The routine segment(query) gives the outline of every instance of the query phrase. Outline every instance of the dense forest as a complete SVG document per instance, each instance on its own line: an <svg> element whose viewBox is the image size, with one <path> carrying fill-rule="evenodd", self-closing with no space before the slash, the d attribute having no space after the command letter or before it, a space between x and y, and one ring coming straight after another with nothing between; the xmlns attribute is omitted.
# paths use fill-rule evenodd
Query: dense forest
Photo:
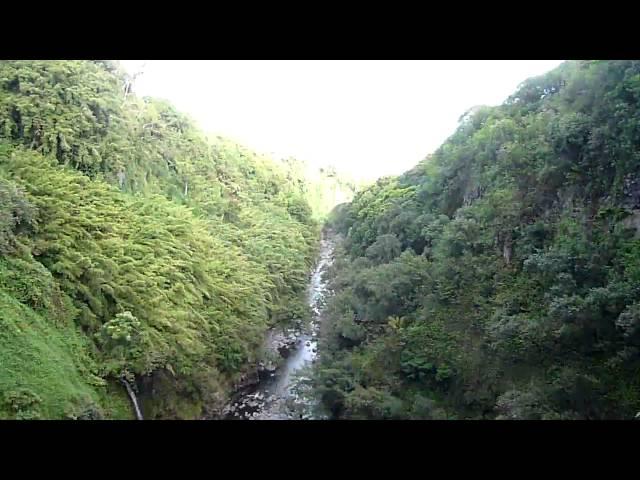
<svg viewBox="0 0 640 480"><path fill-rule="evenodd" d="M355 195L354 201L335 208L330 224L342 237L329 277L333 296L328 303L313 386L334 419L633 419L640 410L640 61L569 61L545 75L525 81L511 97L499 107L475 107L461 117L458 129L438 150L402 176L383 179Z"/></svg>
<svg viewBox="0 0 640 480"><path fill-rule="evenodd" d="M221 407L238 379L256 366L266 329L308 315L304 294L309 272L314 262L321 223L332 203L321 192L350 197L354 186L337 178L335 172L318 172L312 183L304 174L303 164L292 159L277 162L221 138L208 139L187 116L175 110L168 102L134 95L131 77L114 61L1 61L0 66L0 418L31 419L103 419L134 418L124 383L137 389L146 418L201 418Z"/></svg>
<svg viewBox="0 0 640 480"><path fill-rule="evenodd" d="M475 106L461 116L457 130L435 151L408 172L364 187L329 168L315 170L297 159L274 160L224 138L209 136L167 101L135 95L135 78L114 61L0 61L0 419L136 419L131 392L135 392L145 419L218 419L240 383L268 358L263 345L269 331L286 330L303 319L319 318L318 355L304 380L324 419L492 419L557 420L632 419L640 415L640 61L567 61L549 73L524 81L501 106ZM307 287L321 247L334 252L325 276L328 293L321 312L310 305Z"/></svg>

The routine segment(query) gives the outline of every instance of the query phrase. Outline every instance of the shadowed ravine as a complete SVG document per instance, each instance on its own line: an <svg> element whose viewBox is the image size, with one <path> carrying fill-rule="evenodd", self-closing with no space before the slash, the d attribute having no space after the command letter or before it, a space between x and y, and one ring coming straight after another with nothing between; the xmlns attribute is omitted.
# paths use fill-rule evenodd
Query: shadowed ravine
<svg viewBox="0 0 640 480"><path fill-rule="evenodd" d="M271 373L267 372L258 383L238 393L236 397L224 411L223 418L228 419L290 420L297 419L314 419L312 408L296 391L294 380L304 367L308 366L314 361L317 354L317 338L326 291L326 285L322 278L325 269L330 265L334 248L334 236L332 232L324 232L322 237L319 261L311 277L307 298L312 311L312 317L310 325L296 332L292 329L282 333L272 332L267 339L268 346L272 348L278 337L285 337L285 343L290 339L291 348L280 349L286 357L281 366Z"/></svg>

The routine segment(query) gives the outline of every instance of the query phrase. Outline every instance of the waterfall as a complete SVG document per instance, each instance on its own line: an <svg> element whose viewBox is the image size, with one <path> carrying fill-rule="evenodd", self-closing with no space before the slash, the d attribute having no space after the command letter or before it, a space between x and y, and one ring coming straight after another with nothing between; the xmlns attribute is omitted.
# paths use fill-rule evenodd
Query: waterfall
<svg viewBox="0 0 640 480"><path fill-rule="evenodd" d="M138 420L143 420L143 417L139 408L137 400L135 393L132 388L128 381L122 377L121 381L126 388L127 391L135 410L136 418Z"/></svg>

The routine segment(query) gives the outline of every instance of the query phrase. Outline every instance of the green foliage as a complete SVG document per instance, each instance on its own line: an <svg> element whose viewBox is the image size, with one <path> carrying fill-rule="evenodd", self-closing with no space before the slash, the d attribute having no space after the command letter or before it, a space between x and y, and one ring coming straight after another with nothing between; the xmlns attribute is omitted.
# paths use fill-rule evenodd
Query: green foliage
<svg viewBox="0 0 640 480"><path fill-rule="evenodd" d="M475 108L462 117L458 130L431 156L400 177L382 179L333 211L330 223L344 238L330 275L331 287L336 293L328 305L322 356L315 370L315 383L326 407L338 418L462 418L561 419L632 418L640 409L639 357L640 243L636 218L640 207L640 129L639 88L640 62L634 61L567 62L546 75L525 81L503 106ZM345 341L356 324L359 329L356 341ZM327 382L331 374L340 375L340 383ZM391 397L398 410L387 408Z"/></svg>
<svg viewBox="0 0 640 480"><path fill-rule="evenodd" d="M99 391L104 388L105 382L96 375L97 367L90 354L91 349L83 335L72 326L51 325L44 317L22 304L0 289L0 363L2 367L0 378L0 418L35 419L66 418L70 415L76 415L90 407L101 413Z"/></svg>
<svg viewBox="0 0 640 480"><path fill-rule="evenodd" d="M317 206L310 204L309 183L294 161L275 162L221 138L208 140L189 119L163 100L136 97L130 90L130 80L117 63L78 61L4 61L0 65L0 254L0 292L31 311L55 332L73 329L83 348L72 342L58 356L82 354L103 387L87 391L94 403L68 412L58 406L63 384L55 392L38 383L32 390L35 400L19 411L41 411L43 418L58 418L68 414L75 418L131 416L123 406L122 388L112 387L123 374L140 386L140 399L151 418L195 418L223 403L230 385L255 363L267 327L307 315L303 289L315 255L319 231ZM150 392L159 389L166 393L162 400ZM13 405L25 396L21 393L8 403ZM16 361L25 355L10 349Z"/></svg>

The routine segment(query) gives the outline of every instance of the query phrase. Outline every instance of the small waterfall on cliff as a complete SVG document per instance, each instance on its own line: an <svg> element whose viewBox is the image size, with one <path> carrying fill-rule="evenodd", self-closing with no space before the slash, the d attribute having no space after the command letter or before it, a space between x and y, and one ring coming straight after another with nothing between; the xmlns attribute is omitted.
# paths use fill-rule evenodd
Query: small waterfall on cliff
<svg viewBox="0 0 640 480"><path fill-rule="evenodd" d="M138 404L136 395L128 381L122 377L121 381L125 387L127 391L133 405L137 420L144 420Z"/></svg>

